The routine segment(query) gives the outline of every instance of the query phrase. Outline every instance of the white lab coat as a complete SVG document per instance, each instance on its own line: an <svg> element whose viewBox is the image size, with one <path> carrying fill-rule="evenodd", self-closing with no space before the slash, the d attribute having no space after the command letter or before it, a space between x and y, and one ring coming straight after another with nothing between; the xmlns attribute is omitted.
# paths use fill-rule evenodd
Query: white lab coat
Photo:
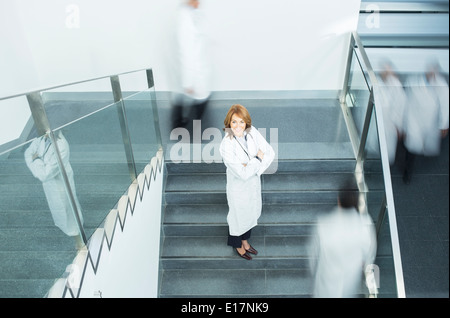
<svg viewBox="0 0 450 318"><path fill-rule="evenodd" d="M191 99L198 100L206 100L210 95L210 61L208 49L208 40L206 22L206 18L201 8L195 9L183 3L179 9L177 32L177 40L179 56L180 86L180 91L187 100ZM192 90L192 93L187 93L187 89Z"/></svg>
<svg viewBox="0 0 450 318"><path fill-rule="evenodd" d="M253 125L247 134L247 148L244 150L235 138L226 133L220 145L220 152L226 167L226 174L227 178L226 191L229 210L227 217L230 235L235 236L239 236L256 226L262 210L261 183L260 177L272 162L275 156L274 150L257 129ZM261 162L255 157L259 149L264 153L264 157Z"/></svg>
<svg viewBox="0 0 450 318"><path fill-rule="evenodd" d="M404 130L404 115L407 98L401 82L395 76L389 76L383 80L380 77L379 84L374 87L374 92L375 102L381 106L383 115L388 155L390 166L395 162L396 151L398 142L399 134L403 134ZM375 148L378 149L378 143Z"/></svg>
<svg viewBox="0 0 450 318"><path fill-rule="evenodd" d="M376 239L374 225L369 215L365 213L358 213L355 208L349 209L344 209L338 206L328 214L323 216L318 219L317 231L312 245L313 257L312 267L315 274L314 289L313 291L314 297L323 298L342 298L353 297L361 292L362 283L366 266L373 263L376 253Z"/></svg>
<svg viewBox="0 0 450 318"><path fill-rule="evenodd" d="M449 129L449 90L448 85L442 77L436 75L436 80L428 84L424 75L420 75L409 79L406 86L408 93L408 104L406 108L405 145L408 150L413 154L429 156L435 156L439 155L441 146L441 130Z"/></svg>
<svg viewBox="0 0 450 318"><path fill-rule="evenodd" d="M64 181L59 169L54 147L49 143L50 139L43 136L34 140L26 150L24 155L26 163L33 175L42 182L45 195L53 218L54 224L66 234L70 236L75 236L79 234L78 226L70 204L70 202L64 186ZM81 222L83 222L80 206L76 196L75 187L72 168L69 161L70 152L68 142L60 132L57 140L58 148L61 154L62 160L80 215ZM38 158L33 160L33 153L38 153ZM46 138L48 141L46 144Z"/></svg>

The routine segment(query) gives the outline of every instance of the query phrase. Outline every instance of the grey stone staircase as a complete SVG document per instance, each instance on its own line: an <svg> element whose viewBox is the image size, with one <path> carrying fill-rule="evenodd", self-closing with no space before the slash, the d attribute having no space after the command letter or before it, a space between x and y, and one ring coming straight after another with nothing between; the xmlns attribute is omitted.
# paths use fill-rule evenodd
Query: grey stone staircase
<svg viewBox="0 0 450 318"><path fill-rule="evenodd" d="M204 163L180 164L166 162L167 178L165 190L164 239L161 258L162 274L160 288L160 297L310 297L312 279L309 267L310 256L308 249L311 232L315 224L317 216L330 210L336 204L338 188L344 179L353 177L354 167L354 159L308 160L287 160L279 162L277 173L262 176L263 211L257 227L253 230L250 242L259 252L251 261L242 260L227 243L228 229L226 219L228 209L225 191L226 182L225 167L222 163L208 164ZM379 182L377 175L372 183Z"/></svg>

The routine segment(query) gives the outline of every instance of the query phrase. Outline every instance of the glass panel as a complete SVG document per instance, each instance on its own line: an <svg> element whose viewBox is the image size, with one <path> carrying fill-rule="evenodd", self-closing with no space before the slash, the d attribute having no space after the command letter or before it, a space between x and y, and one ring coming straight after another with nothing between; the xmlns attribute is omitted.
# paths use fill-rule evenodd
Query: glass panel
<svg viewBox="0 0 450 318"><path fill-rule="evenodd" d="M377 247L377 254L375 262L377 266L379 285L380 286L378 297L397 297L396 282L393 259L391 236L387 211L385 200L386 194L386 190L378 138L378 131L375 117L376 113L374 108L374 115L371 119L367 138L364 165L364 177L367 188L366 196L368 211L372 219L377 225L379 229Z"/></svg>
<svg viewBox="0 0 450 318"><path fill-rule="evenodd" d="M1 279L0 297L44 297L56 278L61 277L75 256L77 249L83 245L80 233L79 222L83 225L82 231L88 239L127 190L133 178L130 172L130 165L125 152L124 137L132 139L137 169L139 173L160 147L160 138L155 126L154 112L156 105L154 88L146 90L147 82L146 71L120 76L127 79L123 84L126 89L124 102L114 103L109 78L48 90L42 93L45 108L57 147L44 136L38 136L26 97L22 96L0 101L0 110L4 114L2 118L0 148L0 257ZM119 121L123 106L126 108L129 131L125 131ZM56 155L56 147L61 155L64 174ZM8 118L10 108L15 108L14 118ZM14 121L13 128L7 125Z"/></svg>
<svg viewBox="0 0 450 318"><path fill-rule="evenodd" d="M147 90L148 87L146 71L145 70L123 74L119 76L119 79L123 97L124 99L134 94Z"/></svg>
<svg viewBox="0 0 450 318"><path fill-rule="evenodd" d="M0 117L0 154L4 151L6 151L26 141L32 126L31 114L28 102L25 96L21 96L14 98L0 100L0 111L2 115ZM11 109L15 109L12 113Z"/></svg>
<svg viewBox="0 0 450 318"><path fill-rule="evenodd" d="M74 122L59 130L66 138L70 147L70 160L73 171L77 195L84 220L84 229L88 238L102 222L108 213L115 205L131 183L131 179L124 148L117 104L114 104L89 116Z"/></svg>
<svg viewBox="0 0 450 318"><path fill-rule="evenodd" d="M393 246L387 208L386 211L386 216L381 221L378 236L378 244L377 257L375 262L378 267L379 283L379 291L378 298L395 298L399 296L397 290L397 282L394 263L394 258L392 246Z"/></svg>
<svg viewBox="0 0 450 318"><path fill-rule="evenodd" d="M361 136L368 104L370 96L370 90L367 83L364 73L359 62L359 58L355 51L353 51L352 64L350 70L349 87L346 101L348 105L355 123L359 138Z"/></svg>
<svg viewBox="0 0 450 318"><path fill-rule="evenodd" d="M13 150L0 155L0 281L0 297L44 297L56 278L61 277L67 266L73 260L80 242L78 229L58 164L56 161L53 143L46 143L46 137L40 137L17 147ZM57 142L60 148L64 149L62 140Z"/></svg>
<svg viewBox="0 0 450 318"><path fill-rule="evenodd" d="M129 125L129 130L137 174L141 172L149 162L150 159L154 156L160 147L156 131L153 109L156 105L155 100L155 93L153 88L133 95L125 99L124 102L126 114Z"/></svg>
<svg viewBox="0 0 450 318"><path fill-rule="evenodd" d="M389 162L383 163L380 146L379 133L377 122L384 118L377 118L376 107L373 107L373 112L370 118L366 142L365 143L363 163L363 173L360 177L365 187L365 195L367 211L375 223L378 231L377 250L377 254L375 262L376 277L379 288L378 293L378 297L399 297L402 290L397 289L397 283L402 281L403 277L397 277L396 266L402 266L394 264L394 258L400 255L394 255L394 247L398 245L397 229L390 226L388 211L386 203L392 196L391 185L385 182L390 182L389 169ZM354 51L347 99L356 125L359 137L361 137L369 103L370 94L369 83L371 82L368 76L369 72L366 65L360 64L363 60L358 58L358 55L365 54L358 49L358 54Z"/></svg>
<svg viewBox="0 0 450 318"><path fill-rule="evenodd" d="M46 91L42 93L45 108L51 129L57 129L74 121L114 103L111 87L110 78L105 78L78 84L76 84Z"/></svg>

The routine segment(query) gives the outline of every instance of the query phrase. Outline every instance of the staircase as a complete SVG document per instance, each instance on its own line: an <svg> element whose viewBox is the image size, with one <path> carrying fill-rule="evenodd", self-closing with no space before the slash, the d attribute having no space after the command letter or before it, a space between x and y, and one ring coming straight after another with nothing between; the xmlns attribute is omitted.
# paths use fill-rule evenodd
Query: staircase
<svg viewBox="0 0 450 318"><path fill-rule="evenodd" d="M77 253L75 239L67 236L54 225L41 182L34 177L26 165L24 158L25 145L10 152L0 158L0 298L41 298L45 296L57 278L62 277L67 267L73 260ZM106 123L113 123L117 121L114 116L117 112L115 108L108 108L73 124L62 130L70 145L70 162L73 169L77 195L82 210L86 235L89 238L128 187L131 182L127 167L120 134L117 129L109 129L107 134L101 132ZM106 105L105 101L90 101L70 102L58 101L53 108L49 102L48 110L49 120L58 125L66 123L75 117L77 111L91 111L100 105ZM34 135L34 129L30 134L30 140Z"/></svg>
<svg viewBox="0 0 450 318"><path fill-rule="evenodd" d="M6 159L1 161L0 172L0 298L40 298L44 297L56 279L62 276L67 266L71 264L76 254L75 239L67 236L54 225L43 190L42 185L30 172L22 158L24 149L18 149ZM72 164L75 175L78 198L83 209L84 223L88 238L98 226L123 192L123 187L116 179L126 177L119 175L123 165L114 163L104 164L100 167L94 163L78 163L73 159ZM111 171L116 171L118 175L111 175ZM76 145L72 150L76 152ZM101 187L101 191L95 189Z"/></svg>
<svg viewBox="0 0 450 318"><path fill-rule="evenodd" d="M165 209L163 220L163 240L161 260L160 297L311 297L312 279L309 264L311 256L308 249L312 231L316 223L317 216L332 209L337 204L337 192L344 179L354 176L355 163L348 138L336 138L342 119L335 101L322 101L322 108L304 101L297 101L292 108L286 106L283 110L287 120L294 118L301 121L297 127L317 127L312 123L307 121L312 119L330 121L319 124L322 130L330 133L318 134L312 129L300 139L307 142L295 142L295 136L289 133L290 139L280 139L278 168L276 173L262 175L262 188L263 208L258 227L253 230L250 242L259 252L251 261L242 260L227 243L228 227L226 221L228 209L225 190L226 186L225 166L221 163L176 163L166 160ZM382 178L378 171L368 176L372 194L369 201L380 202ZM264 117L258 117L271 112L263 106L271 107L258 100L261 108L249 112L259 118L264 126ZM218 114L217 110L213 107L211 113ZM303 116L305 112L315 116ZM244 100L243 105L252 105ZM279 125L281 137L283 129Z"/></svg>
<svg viewBox="0 0 450 318"><path fill-rule="evenodd" d="M354 163L350 160L321 161L307 160L284 162L280 163L278 174L262 176L263 209L259 224L253 231L250 242L260 253L249 262L238 257L233 249L226 245L228 230L226 219L228 209L225 192L226 178L224 164L215 164L207 167L203 164L179 164L167 163L166 206L164 220L164 232L165 236L162 255L163 274L160 297L308 297L311 291L311 277L309 269L308 241L317 215L332 208L335 204L337 195L336 189L342 180L352 173Z"/></svg>

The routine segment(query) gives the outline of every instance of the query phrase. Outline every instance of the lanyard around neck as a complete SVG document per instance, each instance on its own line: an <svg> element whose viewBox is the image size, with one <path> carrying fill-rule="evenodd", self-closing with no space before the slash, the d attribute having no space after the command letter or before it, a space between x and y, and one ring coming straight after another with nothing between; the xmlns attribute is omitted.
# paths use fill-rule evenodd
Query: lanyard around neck
<svg viewBox="0 0 450 318"><path fill-rule="evenodd" d="M240 146L244 152L245 152L249 159L249 160L251 159L248 153L236 137L235 135L234 138ZM247 135L245 135L245 139L247 139Z"/></svg>

